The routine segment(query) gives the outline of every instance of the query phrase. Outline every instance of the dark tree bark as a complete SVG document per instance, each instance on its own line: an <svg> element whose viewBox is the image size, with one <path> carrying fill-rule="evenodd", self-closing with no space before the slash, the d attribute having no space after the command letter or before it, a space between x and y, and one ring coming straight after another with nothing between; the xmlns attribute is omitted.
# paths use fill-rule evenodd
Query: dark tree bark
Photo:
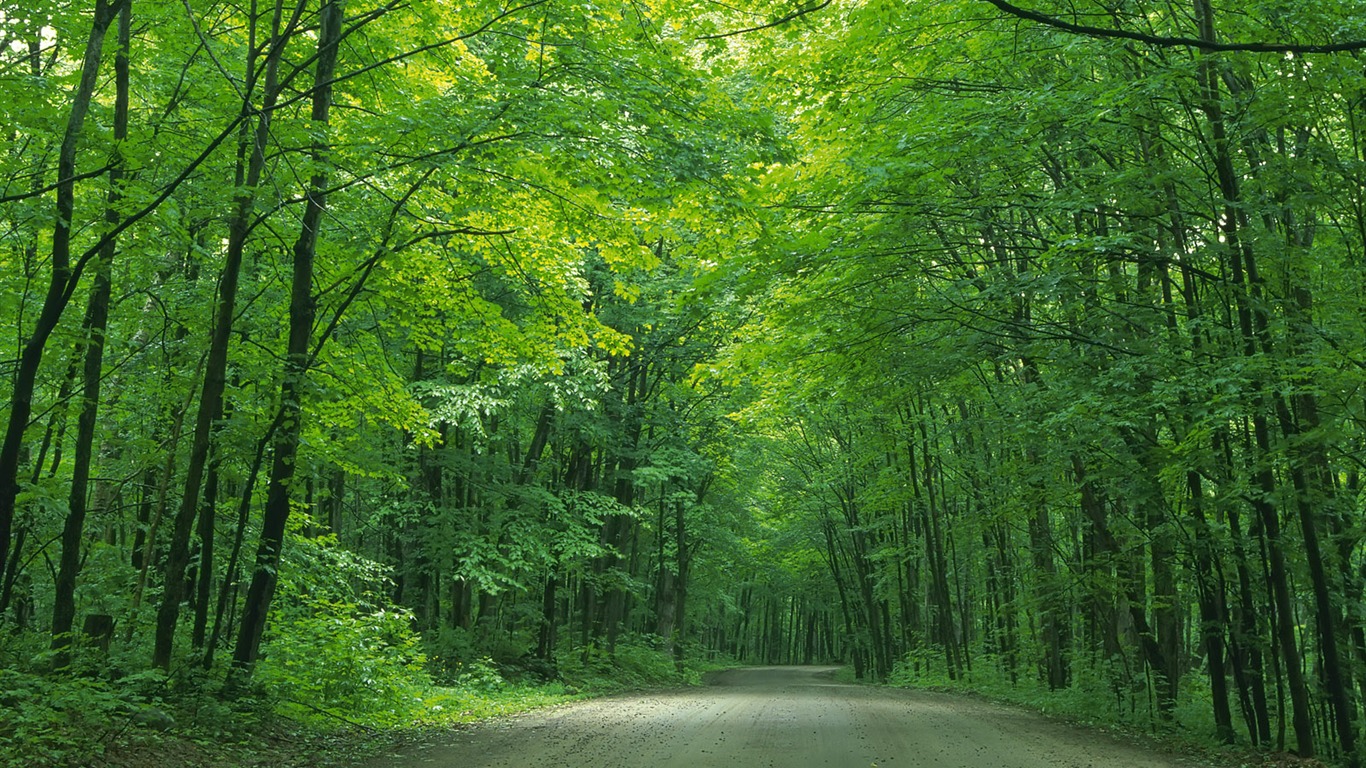
<svg viewBox="0 0 1366 768"><path fill-rule="evenodd" d="M278 413L276 419L258 441L252 463L239 499L237 517L232 544L215 605L213 627L204 649L203 665L206 670L212 667L214 656L222 638L228 632L225 622L228 607L235 597L238 586L239 564L255 487L264 464L266 450L273 441L274 433L279 425Z"/></svg>
<svg viewBox="0 0 1366 768"><path fill-rule="evenodd" d="M290 509L290 495L302 426L302 404L315 309L312 284L318 234L325 208L329 176L325 170L329 146L325 137L318 137L311 150L317 170L309 183L308 199L299 236L294 245L288 346L281 392L281 425L276 431L272 468L252 581L248 589L233 661L237 669L249 669L255 663L277 581L286 524ZM343 18L341 0L326 0L322 6L311 117L317 131L327 130L333 90L332 85Z"/></svg>
<svg viewBox="0 0 1366 768"><path fill-rule="evenodd" d="M195 585L193 626L191 640L191 648L203 649L206 641L210 600L212 595L215 549L215 526L220 477L218 462L213 460L209 467L205 486L204 501L199 516L196 534L198 553L194 576L190 580Z"/></svg>
<svg viewBox="0 0 1366 768"><path fill-rule="evenodd" d="M283 0L276 0L264 68L262 102L254 134L249 137L248 123L244 123L238 157L235 208L231 219L225 261L219 279L217 305L181 499L175 518L164 573L164 591L157 615L153 664L169 669L184 588L184 575L190 559L190 541L193 524L200 507L202 486L215 424L221 417L227 370L228 354L236 308L236 298L245 247L250 230L256 190L264 168L272 116L278 93L278 68L284 50L303 10L301 1L293 18L285 24ZM247 64L247 82L242 109L248 114L256 111L250 101L255 97L257 81L255 19Z"/></svg>
<svg viewBox="0 0 1366 768"><path fill-rule="evenodd" d="M86 337L82 381L82 393L67 514L63 528L60 564L55 584L52 633L55 669L69 664L69 649L75 614L75 589L88 504L88 489L94 450L94 439L101 394L101 383L111 290L111 265L116 254L117 240L110 237L101 249L83 326ZM121 198L120 184L123 177L121 142L127 139L129 99L129 48L131 33L131 0L124 0L118 15L118 48L115 59L115 116L113 130L115 146L109 177L110 188L105 220L112 227L119 223L118 205Z"/></svg>
<svg viewBox="0 0 1366 768"><path fill-rule="evenodd" d="M1221 581L1215 572L1214 546L1208 520L1204 510L1204 492L1202 478L1198 472L1191 470L1186 473L1189 506L1194 520L1194 539L1197 588L1201 622L1201 636L1205 646L1208 675L1210 681L1216 736L1222 743L1231 744L1235 741L1225 660L1225 638L1228 626Z"/></svg>
<svg viewBox="0 0 1366 768"><path fill-rule="evenodd" d="M1261 523L1266 546L1278 642L1291 701L1297 753L1302 757L1312 757L1315 751L1308 693L1301 668L1298 642L1295 636L1293 611L1278 512L1269 500L1275 497L1276 485L1269 463L1272 455L1270 433L1267 417L1267 395L1256 398L1252 420L1257 465L1253 473L1258 492L1251 501ZM1256 357L1258 345L1251 304L1255 281L1246 268L1251 251L1243 236L1242 225L1247 215L1241 208L1240 182L1232 160L1219 89L1220 75L1213 59L1201 57L1198 74L1202 91L1201 105L1209 129L1219 187L1224 199L1224 210L1219 223L1233 281L1236 312L1245 356ZM1195 0L1195 13L1202 39L1213 41L1215 37L1213 13L1209 0Z"/></svg>
<svg viewBox="0 0 1366 768"><path fill-rule="evenodd" d="M673 656L677 670L681 673L683 669L684 653L684 640L686 632L686 615L689 571L691 562L691 555L685 520L686 505L680 500L675 500L674 529L676 541L676 565L677 573L672 635L671 640Z"/></svg>
<svg viewBox="0 0 1366 768"><path fill-rule="evenodd" d="M105 35L117 17L125 0L96 0L91 32L87 38L80 79L73 95L58 159L55 203L56 211L51 251L50 280L34 329L24 342L14 377L9 416L0 448L0 574L6 571L19 485L18 479L24 434L29 425L37 376L48 341L69 304L72 289L80 276L79 265L73 265L71 259L71 239L74 223L77 153L97 83Z"/></svg>

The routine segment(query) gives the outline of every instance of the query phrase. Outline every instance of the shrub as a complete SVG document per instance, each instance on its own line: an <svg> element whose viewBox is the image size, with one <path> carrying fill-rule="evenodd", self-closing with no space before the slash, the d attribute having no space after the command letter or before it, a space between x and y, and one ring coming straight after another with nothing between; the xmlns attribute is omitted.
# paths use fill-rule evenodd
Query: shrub
<svg viewBox="0 0 1366 768"><path fill-rule="evenodd" d="M477 653L471 633L460 627L443 627L423 633L422 644L429 671L436 681L442 684L453 684L460 673L463 660L477 657Z"/></svg>
<svg viewBox="0 0 1366 768"><path fill-rule="evenodd" d="M410 611L388 605L384 595L386 574L380 565L337 547L327 538L296 537L291 538L281 575L280 591L271 623L271 633L256 670L256 679L270 695L280 701L285 714L313 720L320 715L385 723L399 723L430 681L424 668L425 661Z"/></svg>
<svg viewBox="0 0 1366 768"><path fill-rule="evenodd" d="M114 740L151 724L146 713L161 711L147 706L158 701L141 695L135 690L143 680L137 675L113 683L95 678L35 673L11 668L0 668L0 766L84 765L101 755Z"/></svg>

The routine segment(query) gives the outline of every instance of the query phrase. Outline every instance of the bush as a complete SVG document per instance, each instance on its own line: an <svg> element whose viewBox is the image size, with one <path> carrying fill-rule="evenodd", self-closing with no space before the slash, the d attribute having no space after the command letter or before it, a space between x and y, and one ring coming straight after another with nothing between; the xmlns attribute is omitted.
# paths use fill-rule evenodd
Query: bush
<svg viewBox="0 0 1366 768"><path fill-rule="evenodd" d="M628 636L619 641L612 655L604 649L592 646L585 654L582 648L559 658L559 668L565 680L582 689L595 691L600 690L631 689L696 683L700 678L700 670L690 663L680 673L670 652L661 648L655 636Z"/></svg>
<svg viewBox="0 0 1366 768"><path fill-rule="evenodd" d="M460 673L463 660L477 657L477 653L471 633L460 627L443 627L423 633L422 645L430 674L439 684L453 684Z"/></svg>
<svg viewBox="0 0 1366 768"><path fill-rule="evenodd" d="M269 637L254 676L270 696L279 700L284 713L309 721L324 715L348 720L367 719L380 725L401 722L429 682L419 638L412 629L413 617L409 611L388 605L383 593L388 581L380 565L334 546L328 538L294 537L287 549Z"/></svg>
<svg viewBox="0 0 1366 768"><path fill-rule="evenodd" d="M2 765L63 765L98 755L102 740L91 737L90 728L99 728L117 711L120 701L99 681L46 678L0 668L0 713L0 755L5 755Z"/></svg>
<svg viewBox="0 0 1366 768"><path fill-rule="evenodd" d="M0 766L28 767L42 765L86 765L103 754L111 745L150 730L163 730L175 721L159 708L166 678L158 671L129 676L112 682L94 677L47 673L38 662L33 670L0 667Z"/></svg>
<svg viewBox="0 0 1366 768"><path fill-rule="evenodd" d="M362 611L354 604L317 600L311 604L312 614L277 621L271 642L258 665L256 677L270 695L280 699L286 712L306 718L321 711L346 714L348 718L363 717L386 723L400 721L408 705L428 682L416 636L409 630L410 615L398 610Z"/></svg>
<svg viewBox="0 0 1366 768"><path fill-rule="evenodd" d="M491 658L483 657L467 663L457 665L458 673L454 682L456 687L470 692L494 693L504 689L508 684Z"/></svg>

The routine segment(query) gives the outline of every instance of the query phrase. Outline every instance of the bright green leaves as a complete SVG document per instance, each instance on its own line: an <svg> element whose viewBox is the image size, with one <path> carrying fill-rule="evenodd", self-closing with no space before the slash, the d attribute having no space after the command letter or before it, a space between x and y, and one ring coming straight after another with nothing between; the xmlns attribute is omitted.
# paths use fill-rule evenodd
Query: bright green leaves
<svg viewBox="0 0 1366 768"><path fill-rule="evenodd" d="M376 564L337 546L334 541L293 536L288 540L281 570L280 588L267 647L255 677L282 701L282 711L303 720L342 713L385 725L397 725L410 714L410 702L429 684L423 665L425 661L409 612L389 606L384 593L389 587L385 570Z"/></svg>

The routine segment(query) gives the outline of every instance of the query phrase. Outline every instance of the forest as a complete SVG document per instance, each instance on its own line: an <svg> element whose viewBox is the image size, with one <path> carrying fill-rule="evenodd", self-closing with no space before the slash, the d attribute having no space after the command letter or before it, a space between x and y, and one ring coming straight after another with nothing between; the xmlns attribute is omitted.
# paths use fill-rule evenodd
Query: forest
<svg viewBox="0 0 1366 768"><path fill-rule="evenodd" d="M383 727L435 717L430 691L565 684L589 674L683 680L704 664L845 664L861 680L981 691L1146 730L1357 766L1366 700L1366 4L1360 0L560 0L0 0L0 749L30 765L86 764L129 734L101 728L129 714L229 718L244 699L278 717Z"/></svg>

